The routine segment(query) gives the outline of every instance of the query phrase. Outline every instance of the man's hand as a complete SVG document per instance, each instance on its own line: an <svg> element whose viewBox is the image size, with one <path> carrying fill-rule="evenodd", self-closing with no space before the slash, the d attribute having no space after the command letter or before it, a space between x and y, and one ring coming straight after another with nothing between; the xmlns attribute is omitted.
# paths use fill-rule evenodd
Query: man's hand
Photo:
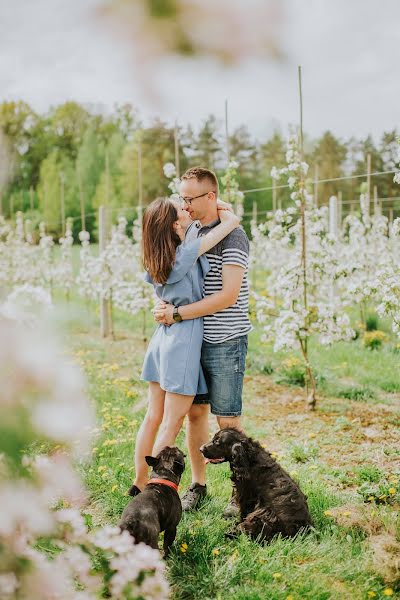
<svg viewBox="0 0 400 600"><path fill-rule="evenodd" d="M163 324L167 325L171 325L175 323L173 318L173 314L174 306L163 301L158 301L156 305L153 310L154 318L157 322Z"/></svg>

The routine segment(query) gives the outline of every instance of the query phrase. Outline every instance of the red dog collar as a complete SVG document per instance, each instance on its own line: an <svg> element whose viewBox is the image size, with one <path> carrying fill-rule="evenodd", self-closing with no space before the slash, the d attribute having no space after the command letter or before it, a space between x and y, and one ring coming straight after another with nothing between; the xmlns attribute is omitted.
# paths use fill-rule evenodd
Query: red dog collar
<svg viewBox="0 0 400 600"><path fill-rule="evenodd" d="M172 488L178 491L178 485L168 480L164 479L152 478L154 479L149 480L148 484L146 485L153 484L162 484Z"/></svg>

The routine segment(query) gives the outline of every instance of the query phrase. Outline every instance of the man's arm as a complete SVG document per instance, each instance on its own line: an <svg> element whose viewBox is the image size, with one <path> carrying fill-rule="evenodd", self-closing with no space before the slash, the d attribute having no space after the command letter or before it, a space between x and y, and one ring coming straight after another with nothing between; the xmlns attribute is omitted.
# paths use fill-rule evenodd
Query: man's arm
<svg viewBox="0 0 400 600"><path fill-rule="evenodd" d="M235 304L239 295L245 270L242 266L230 264L222 265L222 289L214 294L208 296L201 300L188 305L180 306L179 313L183 320L187 320L201 317L213 314ZM174 306L164 303L159 303L154 311L155 318L158 322L170 325L175 322L172 317Z"/></svg>

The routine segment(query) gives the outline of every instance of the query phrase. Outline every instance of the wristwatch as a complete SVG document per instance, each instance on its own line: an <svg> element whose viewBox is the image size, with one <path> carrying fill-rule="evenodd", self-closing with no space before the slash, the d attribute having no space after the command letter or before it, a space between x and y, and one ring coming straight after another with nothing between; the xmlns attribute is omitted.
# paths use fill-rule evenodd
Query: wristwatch
<svg viewBox="0 0 400 600"><path fill-rule="evenodd" d="M175 306L173 312L173 318L175 322L182 322L182 317L179 313L178 308L179 307Z"/></svg>

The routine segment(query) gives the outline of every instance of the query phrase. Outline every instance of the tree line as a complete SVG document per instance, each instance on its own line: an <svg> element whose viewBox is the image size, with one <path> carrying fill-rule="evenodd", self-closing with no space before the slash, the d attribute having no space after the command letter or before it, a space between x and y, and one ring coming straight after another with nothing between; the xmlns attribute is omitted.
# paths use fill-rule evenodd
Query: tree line
<svg viewBox="0 0 400 600"><path fill-rule="evenodd" d="M143 203L147 204L156 197L168 193L168 181L162 172L165 162L175 162L174 127L157 118L145 127L137 111L130 105L117 106L110 115L72 101L66 102L40 115L25 101L8 101L0 104L0 211L9 219L18 209L28 213L34 225L41 220L46 221L49 232L57 236L62 234L61 201L66 217L74 217L74 235L81 229L81 208L85 210L87 230L96 238L97 208L104 203L116 210L122 206L134 215L139 199L139 148L140 144ZM377 142L369 135L361 139L352 138L344 140L327 131L315 140L305 136L305 159L310 165L309 178L330 179L351 175L360 175L367 172L367 156L371 157L371 172L392 171L396 166L399 134L394 130L385 132ZM229 155L237 161L240 190L272 187L271 168L285 165L286 137L276 130L268 139L256 139L244 124L229 134ZM227 147L223 126L214 115L209 115L196 131L191 125L177 127L180 173L193 164L213 168L221 178L227 166ZM343 201L355 199L365 185L365 178L318 184L318 203L326 204L331 195L341 192ZM271 190L246 193L244 203L245 223L249 222L254 201L260 214L272 209L273 195ZM371 177L371 186L377 185L379 197L395 197L399 194L391 174ZM289 190L278 188L276 192L276 204L284 206L289 202Z"/></svg>

